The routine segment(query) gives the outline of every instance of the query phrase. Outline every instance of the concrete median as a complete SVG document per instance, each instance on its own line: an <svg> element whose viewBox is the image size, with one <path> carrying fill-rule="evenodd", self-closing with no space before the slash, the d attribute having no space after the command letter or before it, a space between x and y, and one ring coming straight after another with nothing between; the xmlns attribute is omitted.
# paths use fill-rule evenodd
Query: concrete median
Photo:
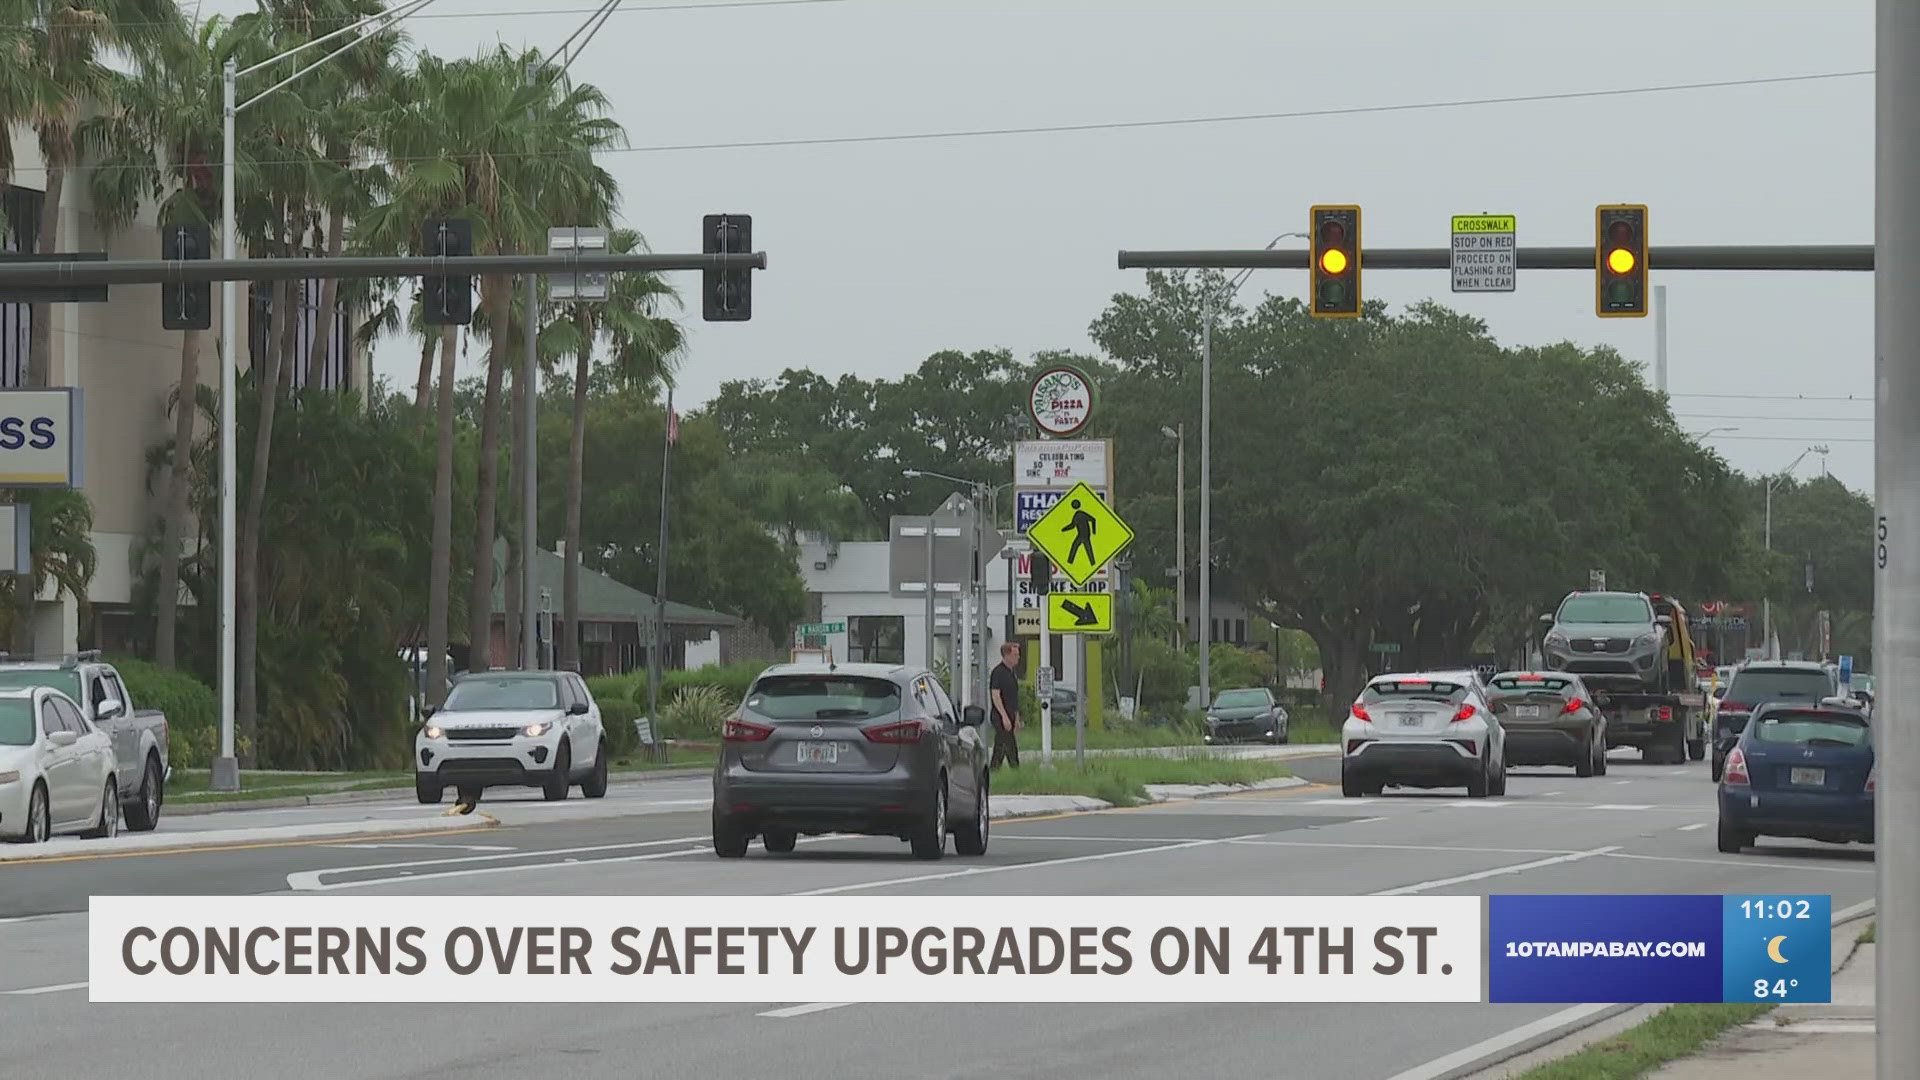
<svg viewBox="0 0 1920 1080"><path fill-rule="evenodd" d="M0 865L39 860L126 856L185 850L301 843L365 838L456 833L496 827L499 821L479 811L462 815L444 811L428 816L398 820L369 820L170 833L163 830L146 833L123 833L111 839L82 839L62 837L36 845L0 845Z"/></svg>

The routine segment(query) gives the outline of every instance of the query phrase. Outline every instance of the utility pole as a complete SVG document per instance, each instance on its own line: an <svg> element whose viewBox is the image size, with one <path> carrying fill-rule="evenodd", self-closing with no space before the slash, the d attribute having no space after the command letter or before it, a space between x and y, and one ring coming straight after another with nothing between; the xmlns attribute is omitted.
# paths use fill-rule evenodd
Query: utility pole
<svg viewBox="0 0 1920 1080"><path fill-rule="evenodd" d="M1199 572L1200 606L1198 631L1200 643L1198 669L1201 708L1205 709L1211 701L1210 688L1210 647L1212 638L1211 543L1211 341L1215 307L1213 289L1206 292L1202 338L1202 426L1199 553L1200 557Z"/></svg>
<svg viewBox="0 0 1920 1080"><path fill-rule="evenodd" d="M1902 1080L1920 1059L1920 1025L1901 1021L1901 1013L1920 997L1920 839L1911 828L1920 815L1920 622L1920 434L1920 315L1912 301L1920 291L1920 6L1908 0L1876 0L1876 213L1875 217L1876 411L1876 492L1874 662L1880 684L1874 738L1879 781L1875 799L1877 843L1876 1075L1881 1080Z"/></svg>
<svg viewBox="0 0 1920 1080"><path fill-rule="evenodd" d="M537 651L534 606L537 591L537 418L538 414L537 377L538 274L524 273L524 355L519 379L524 407L524 468L522 500L520 579L522 601L521 652L523 665L534 668L541 666ZM536 77L536 65L529 63L525 70L526 81L531 85Z"/></svg>
<svg viewBox="0 0 1920 1080"><path fill-rule="evenodd" d="M676 440L677 419L674 413L672 387L669 385L663 439L659 541L656 554L656 581L653 642L649 650L649 719L653 730L655 755L663 761L666 756L666 745L662 732L659 708L659 690L664 671L662 651L666 646L667 626L664 611L669 541L670 480L672 448Z"/></svg>
<svg viewBox="0 0 1920 1080"><path fill-rule="evenodd" d="M930 514L926 519L925 548L924 639L924 667L929 672L934 670L936 661L935 634L936 604L936 517Z"/></svg>
<svg viewBox="0 0 1920 1080"><path fill-rule="evenodd" d="M1176 619L1179 625L1178 642L1183 650L1187 639L1186 620L1187 591L1186 586L1187 557L1185 524L1184 420L1174 428L1162 428L1163 433L1176 440Z"/></svg>

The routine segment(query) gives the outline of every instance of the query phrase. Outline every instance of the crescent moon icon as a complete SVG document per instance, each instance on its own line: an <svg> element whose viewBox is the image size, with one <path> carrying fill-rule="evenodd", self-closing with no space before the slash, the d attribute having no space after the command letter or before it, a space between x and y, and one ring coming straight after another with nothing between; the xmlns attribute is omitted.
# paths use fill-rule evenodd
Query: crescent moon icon
<svg viewBox="0 0 1920 1080"><path fill-rule="evenodd" d="M1771 960L1778 964L1785 964L1790 961L1780 952L1780 944L1786 940L1785 934L1772 938L1767 945L1767 952Z"/></svg>

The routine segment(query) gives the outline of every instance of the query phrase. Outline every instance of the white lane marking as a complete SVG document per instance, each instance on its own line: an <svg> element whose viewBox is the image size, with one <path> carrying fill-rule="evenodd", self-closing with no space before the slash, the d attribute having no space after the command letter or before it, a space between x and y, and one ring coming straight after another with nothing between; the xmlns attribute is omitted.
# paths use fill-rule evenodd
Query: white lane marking
<svg viewBox="0 0 1920 1080"><path fill-rule="evenodd" d="M1802 870L1872 875L1876 872L1874 868L1836 865L1826 862L1811 860L1799 863L1785 862L1764 862L1740 856L1728 856L1720 858L1662 856L1635 854L1616 854L1608 857L1633 860L1728 867L1752 867L1758 869Z"/></svg>
<svg viewBox="0 0 1920 1080"><path fill-rule="evenodd" d="M1091 842L1146 844L1163 844L1175 842L1194 842L1206 840L1208 838L1188 837L1120 837L1098 836L1076 836L1065 834L1013 834L1005 832L996 832L992 838L996 841L1010 840L1033 841Z"/></svg>
<svg viewBox="0 0 1920 1080"><path fill-rule="evenodd" d="M27 915L29 916L8 917L0 918L0 925L26 922L47 917L46 915Z"/></svg>
<svg viewBox="0 0 1920 1080"><path fill-rule="evenodd" d="M490 852L512 851L519 850L510 845L476 845L421 843L341 843L324 845L325 847L361 850L378 849L422 849Z"/></svg>
<svg viewBox="0 0 1920 1080"><path fill-rule="evenodd" d="M1406 895L1431 889L1517 873L1552 865L1573 862L1611 853L1620 850L1619 845L1615 845L1581 851L1440 879L1431 880L1379 891L1369 894L1383 896Z"/></svg>
<svg viewBox="0 0 1920 1080"><path fill-rule="evenodd" d="M78 982L0 991L5 994L23 996L47 994L87 988L89 982Z"/></svg>
<svg viewBox="0 0 1920 1080"><path fill-rule="evenodd" d="M1344 822L1338 822L1334 824L1343 824L1354 825L1380 822L1390 820L1384 816L1375 816ZM1314 826L1314 828L1318 828L1322 826Z"/></svg>
<svg viewBox="0 0 1920 1080"><path fill-rule="evenodd" d="M1556 790L1539 793L1539 797L1544 798L1558 796L1564 794L1564 790Z"/></svg>
<svg viewBox="0 0 1920 1080"><path fill-rule="evenodd" d="M525 851L429 860L338 867L289 873L286 880L289 888L298 891L322 888L322 878L328 875L379 870L395 870L416 867L494 861L506 859L556 856L677 844L703 843L711 839L702 835L669 839L558 849Z"/></svg>
<svg viewBox="0 0 1920 1080"><path fill-rule="evenodd" d="M1598 810L1637 811L1641 811L1653 809L1652 804L1597 804L1590 808Z"/></svg>
<svg viewBox="0 0 1920 1080"><path fill-rule="evenodd" d="M1580 1004L1560 1011L1396 1074L1386 1080L1435 1080L1484 1057L1521 1044L1567 1025L1575 1024L1609 1010L1623 1010L1631 1006L1607 1004Z"/></svg>
<svg viewBox="0 0 1920 1080"><path fill-rule="evenodd" d="M1495 808L1513 805L1511 802L1505 801L1475 800L1465 800L1467 801L1450 802L1442 805L1457 808Z"/></svg>
<svg viewBox="0 0 1920 1080"><path fill-rule="evenodd" d="M1180 842L1079 856L1040 860L1031 862L974 867L953 871L917 875L833 886L784 894L798 896L827 895L900 885L1021 870L1037 869L1146 854L1156 853L1256 839L1263 834L1255 833L1242 836Z"/></svg>
<svg viewBox="0 0 1920 1080"><path fill-rule="evenodd" d="M1624 785L1631 784L1633 781L1629 779L1612 781L1613 784L1618 785Z"/></svg>
<svg viewBox="0 0 1920 1080"><path fill-rule="evenodd" d="M1327 798L1308 800L1304 800L1306 805L1345 805L1350 806L1363 805L1383 801L1377 798L1365 797L1357 797L1355 798Z"/></svg>
<svg viewBox="0 0 1920 1080"><path fill-rule="evenodd" d="M1694 831L1704 829L1708 827L1710 823L1706 822L1698 822L1680 827L1679 831Z"/></svg>
<svg viewBox="0 0 1920 1080"><path fill-rule="evenodd" d="M776 1009L756 1014L762 1017L779 1018L787 1018L844 1007L856 1003L848 1002L814 1002Z"/></svg>
<svg viewBox="0 0 1920 1080"><path fill-rule="evenodd" d="M1345 849L1369 849L1403 851L1425 851L1521 855L1568 855L1579 854L1573 849L1548 849L1442 846L1418 844L1354 843L1311 841L1293 841L1255 839L1232 841L1237 845Z"/></svg>

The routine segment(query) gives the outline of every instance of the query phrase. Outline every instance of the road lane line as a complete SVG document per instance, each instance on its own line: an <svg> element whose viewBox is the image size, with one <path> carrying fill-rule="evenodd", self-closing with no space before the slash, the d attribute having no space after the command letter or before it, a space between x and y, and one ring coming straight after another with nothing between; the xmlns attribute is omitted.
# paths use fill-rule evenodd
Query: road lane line
<svg viewBox="0 0 1920 1080"><path fill-rule="evenodd" d="M1680 827L1679 831L1694 831L1707 828L1712 823L1704 822L1698 822Z"/></svg>
<svg viewBox="0 0 1920 1080"><path fill-rule="evenodd" d="M1622 1012L1634 1006L1628 1005L1597 1003L1576 1005L1393 1075L1386 1080L1436 1080L1502 1051L1519 1048L1533 1040L1543 1043L1571 1028L1587 1025L1582 1021L1597 1022L1606 1011Z"/></svg>
<svg viewBox="0 0 1920 1080"><path fill-rule="evenodd" d="M1328 841L1293 841L1256 839L1232 841L1237 845L1344 849L1365 849L1523 855L1572 855L1580 853L1573 849L1506 848L1377 843L1352 843Z"/></svg>
<svg viewBox="0 0 1920 1080"><path fill-rule="evenodd" d="M510 845L474 845L423 843L339 843L326 845L327 847L360 850L383 849L422 849L490 852L508 852L519 850Z"/></svg>
<svg viewBox="0 0 1920 1080"><path fill-rule="evenodd" d="M815 1002L781 1008L759 1013L760 1017L787 1018L844 1007L856 1003L850 1002Z"/></svg>
<svg viewBox="0 0 1920 1080"><path fill-rule="evenodd" d="M1553 865L1578 861L1618 851L1621 846L1614 845L1557 855L1552 857L1445 878L1411 884L1390 889L1376 891L1367 895L1387 896L1406 895L1431 889L1517 873Z"/></svg>
<svg viewBox="0 0 1920 1080"><path fill-rule="evenodd" d="M1872 875L1876 872L1872 866L1864 867L1837 865L1829 862L1810 860L1798 863L1790 862L1764 862L1740 856L1729 856L1722 858L1662 856L1637 854L1613 854L1608 857L1633 860L1730 867L1751 867L1769 869L1809 870L1823 872L1834 872Z"/></svg>
<svg viewBox="0 0 1920 1080"><path fill-rule="evenodd" d="M185 854L206 854L295 847L315 847L338 843L338 838L317 837L310 839L258 842L224 843L168 848L147 849L113 852L85 853L63 856L0 862L0 869L40 866L85 861ZM436 836L453 836L488 831L500 825L491 825L457 829L424 831L415 833L375 834L401 838ZM182 832L182 838L190 836L192 832Z"/></svg>
<svg viewBox="0 0 1920 1080"><path fill-rule="evenodd" d="M1258 833L1235 837L1188 841L1116 851L1020 863L973 867L957 870L833 886L784 894L798 896L828 895L923 882L1014 871L1037 869L1222 844L1253 839L1270 834Z"/></svg>
<svg viewBox="0 0 1920 1080"><path fill-rule="evenodd" d="M1590 808L1598 810L1633 811L1641 811L1653 809L1652 804L1598 804Z"/></svg>
<svg viewBox="0 0 1920 1080"><path fill-rule="evenodd" d="M83 981L79 982L0 991L1 994L24 996L40 995L86 988L90 983Z"/></svg>
<svg viewBox="0 0 1920 1080"><path fill-rule="evenodd" d="M666 839L559 849L532 850L495 854L329 868L288 873L286 880L289 888L298 891L320 889L323 876L337 874L504 860L508 859L566 855L678 844L706 843L710 838L702 835Z"/></svg>

